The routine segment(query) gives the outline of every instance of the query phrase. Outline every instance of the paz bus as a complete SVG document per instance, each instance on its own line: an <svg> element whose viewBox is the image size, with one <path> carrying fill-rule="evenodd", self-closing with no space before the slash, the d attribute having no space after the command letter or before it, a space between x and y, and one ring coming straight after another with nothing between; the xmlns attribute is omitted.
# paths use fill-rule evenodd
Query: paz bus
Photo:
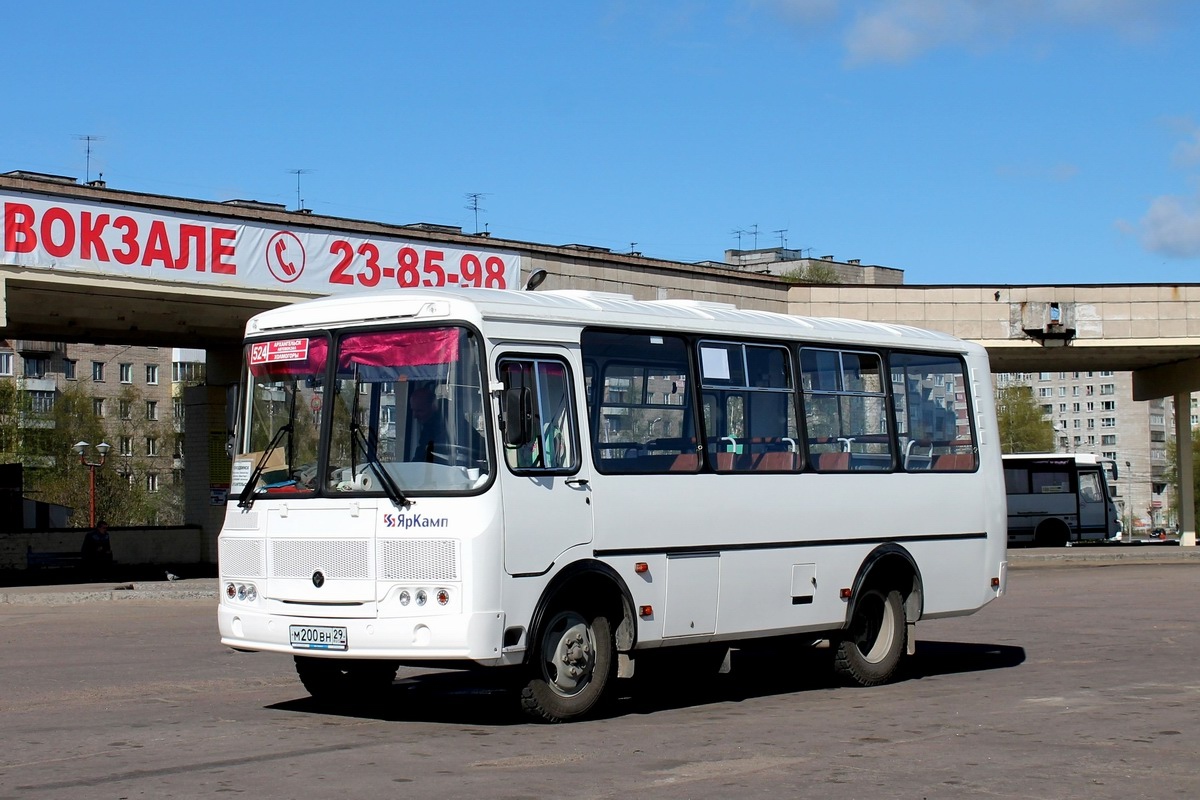
<svg viewBox="0 0 1200 800"><path fill-rule="evenodd" d="M220 641L236 650L290 654L305 690L318 699L359 702L385 694L400 666L514 667L522 708L540 720L566 721L597 713L640 659L666 653L676 679L728 666L729 646L761 640L828 645L834 668L851 683L873 685L893 679L921 620L971 614L1004 593L1006 580L1005 496L988 359L983 348L933 331L859 321L796 317L689 300L642 301L589 291L410 290L319 299L260 313L247 323L231 496L219 541Z"/></svg>
<svg viewBox="0 0 1200 800"><path fill-rule="evenodd" d="M1035 453L1031 454L1005 454L1003 458L1008 508L1008 544L1032 544L1038 546L1064 546L1071 542L1119 540L1122 530L1119 512L1107 478L1110 472L1114 481L1118 479L1116 461L1092 454Z"/></svg>

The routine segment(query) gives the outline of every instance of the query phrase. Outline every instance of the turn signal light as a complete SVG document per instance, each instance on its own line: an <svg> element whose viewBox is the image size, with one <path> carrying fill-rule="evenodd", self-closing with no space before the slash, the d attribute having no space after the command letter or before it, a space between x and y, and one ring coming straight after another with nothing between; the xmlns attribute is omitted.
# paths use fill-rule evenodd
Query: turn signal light
<svg viewBox="0 0 1200 800"><path fill-rule="evenodd" d="M850 599L852 595L852 591L849 587L840 589L840 595L841 599L846 600Z"/></svg>
<svg viewBox="0 0 1200 800"><path fill-rule="evenodd" d="M642 574L648 572L648 563L644 562L637 562L635 565L635 573Z"/></svg>
<svg viewBox="0 0 1200 800"><path fill-rule="evenodd" d="M993 577L991 580L991 587L994 589L998 589L1001 583L999 577Z"/></svg>
<svg viewBox="0 0 1200 800"><path fill-rule="evenodd" d="M642 617L650 617L653 613L653 609L651 605L643 605L639 607L639 615Z"/></svg>

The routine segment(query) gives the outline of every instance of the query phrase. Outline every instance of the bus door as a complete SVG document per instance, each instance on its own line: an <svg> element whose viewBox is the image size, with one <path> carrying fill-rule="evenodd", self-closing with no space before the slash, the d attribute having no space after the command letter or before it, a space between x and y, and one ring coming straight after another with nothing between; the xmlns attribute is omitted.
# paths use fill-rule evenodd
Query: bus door
<svg viewBox="0 0 1200 800"><path fill-rule="evenodd" d="M1079 534L1102 532L1104 536L1108 536L1109 515L1108 511L1109 505L1100 469L1082 469L1078 471Z"/></svg>
<svg viewBox="0 0 1200 800"><path fill-rule="evenodd" d="M592 541L593 525L589 467L581 457L579 414L573 373L565 350L541 348L535 353L525 352L499 355L496 371L503 385L501 400L500 450L504 462L500 469L504 525L504 564L508 574L539 574L548 570L565 549Z"/></svg>

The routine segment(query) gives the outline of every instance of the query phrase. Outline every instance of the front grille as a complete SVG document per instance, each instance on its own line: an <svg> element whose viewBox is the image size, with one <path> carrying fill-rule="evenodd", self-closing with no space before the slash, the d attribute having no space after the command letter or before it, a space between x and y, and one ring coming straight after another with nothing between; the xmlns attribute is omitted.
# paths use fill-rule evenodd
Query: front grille
<svg viewBox="0 0 1200 800"><path fill-rule="evenodd" d="M364 579L370 577L369 562L370 544L368 540L310 540L306 539L290 540L283 539L271 541L271 568L273 577L286 578L307 578L320 569L328 579Z"/></svg>
<svg viewBox="0 0 1200 800"><path fill-rule="evenodd" d="M225 575L252 578L262 577L264 573L263 554L263 541L259 539L220 538L219 559L221 573Z"/></svg>
<svg viewBox="0 0 1200 800"><path fill-rule="evenodd" d="M457 559L457 542L453 540L380 539L378 543L378 579L398 581L458 581Z"/></svg>

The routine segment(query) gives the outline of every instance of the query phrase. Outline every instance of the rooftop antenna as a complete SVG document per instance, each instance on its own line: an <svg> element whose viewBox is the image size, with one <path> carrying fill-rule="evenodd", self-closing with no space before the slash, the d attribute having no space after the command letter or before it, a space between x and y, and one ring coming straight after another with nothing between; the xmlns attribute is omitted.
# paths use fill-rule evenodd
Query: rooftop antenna
<svg viewBox="0 0 1200 800"><path fill-rule="evenodd" d="M752 231L748 231L753 235L754 248L752 249L758 250L758 225L756 222L752 227Z"/></svg>
<svg viewBox="0 0 1200 800"><path fill-rule="evenodd" d="M787 248L786 243L786 234L788 229L778 229L773 232L779 235L780 242L780 246L781 250L785 250Z"/></svg>
<svg viewBox="0 0 1200 800"><path fill-rule="evenodd" d="M92 142L104 140L104 136L85 134L83 135L74 135L74 139L85 141L85 184L90 182L90 162Z"/></svg>
<svg viewBox="0 0 1200 800"><path fill-rule="evenodd" d="M731 231L731 234L737 237L738 247L739 252L742 248L742 239L743 235L749 232L741 229L735 229Z"/></svg>
<svg viewBox="0 0 1200 800"><path fill-rule="evenodd" d="M296 187L297 205L296 210L299 211L304 209L303 201L301 195L301 176L304 174L310 174L315 170L302 168L288 169L289 173L296 175Z"/></svg>
<svg viewBox="0 0 1200 800"><path fill-rule="evenodd" d="M486 209L481 207L480 203L482 198L489 195L491 193L473 192L465 195L468 201L467 209L472 211L474 215L474 223L475 233L479 234L479 222L478 217L480 211L486 211Z"/></svg>

